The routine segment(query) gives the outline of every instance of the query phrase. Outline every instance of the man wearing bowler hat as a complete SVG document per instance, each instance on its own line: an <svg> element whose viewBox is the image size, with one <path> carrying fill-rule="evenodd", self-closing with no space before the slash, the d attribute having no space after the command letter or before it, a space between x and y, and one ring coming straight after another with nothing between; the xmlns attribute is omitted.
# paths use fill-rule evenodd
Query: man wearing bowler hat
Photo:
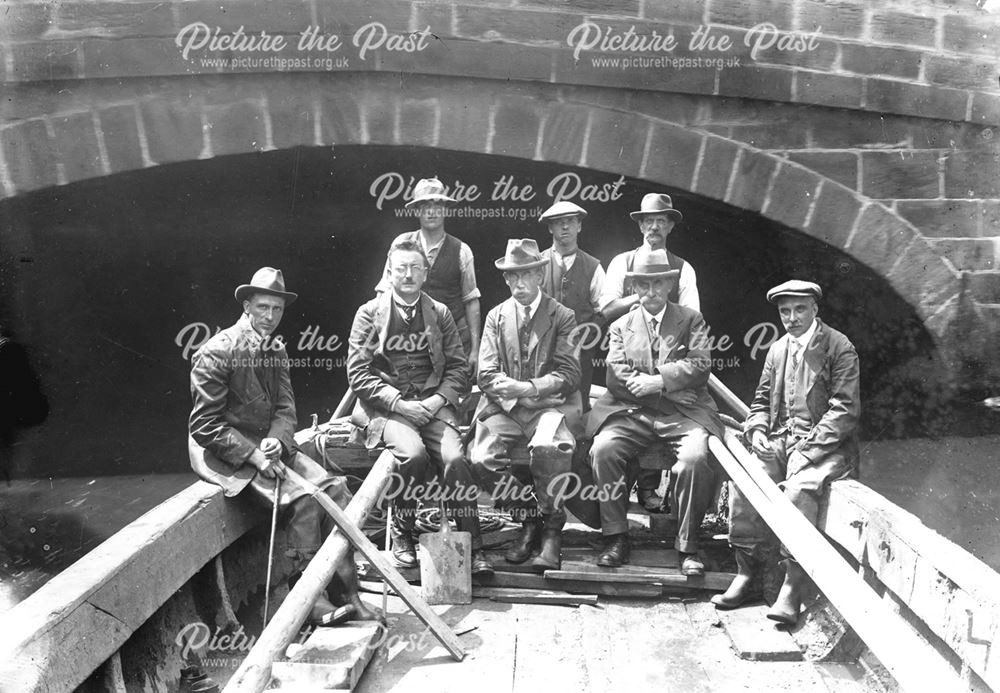
<svg viewBox="0 0 1000 693"><path fill-rule="evenodd" d="M593 359L601 340L604 321L599 307L605 274L599 260L579 248L578 238L586 211L571 201L563 200L555 203L542 213L538 221L547 225L553 240L552 246L541 253L548 262L544 267L542 290L573 311L578 325L573 346L579 346L581 367L580 390L584 412L590 410L590 390L593 374Z"/></svg>
<svg viewBox="0 0 1000 693"><path fill-rule="evenodd" d="M859 359L850 339L817 318L821 287L811 281L791 280L769 290L766 297L777 309L786 334L770 346L744 429L756 458L797 509L815 526L820 501L832 481L857 476L859 457L857 428L860 412ZM725 593L711 598L718 609L733 609L751 599L751 580L759 559L758 548L770 538L769 528L735 485L731 484L729 542L735 553L739 573ZM799 615L802 593L808 579L800 565L782 548L785 577L778 596L766 617L783 624L796 625Z"/></svg>
<svg viewBox="0 0 1000 693"><path fill-rule="evenodd" d="M563 498L552 491L561 476L570 471L582 414L579 389L580 367L571 339L576 324L573 312L540 290L547 261L541 255L534 239L509 239L505 256L495 261L511 292L511 297L488 312L480 352L478 384L483 393L475 414L474 438L470 446L469 458L483 486L492 489L493 497L522 523L522 533L504 557L510 563L523 563L533 556L531 566L539 572L560 567L561 532L566 520ZM515 477L511 463L510 448L526 440L530 453L530 479ZM530 499L529 485L533 485L535 501Z"/></svg>
<svg viewBox="0 0 1000 693"><path fill-rule="evenodd" d="M413 197L405 206L416 211L421 226L418 230L404 233L396 237L390 247L402 241L415 241L430 262L423 290L432 298L448 307L458 328L464 350L471 366L471 373L475 376L481 333L480 291L477 286L473 253L468 245L445 231L446 203L455 203L455 199L447 195L444 185L435 177L418 181L414 188ZM381 281L376 287L376 292L382 293L392 291L391 270L387 260Z"/></svg>
<svg viewBox="0 0 1000 693"><path fill-rule="evenodd" d="M700 304L695 272L690 264L666 248L666 240L676 224L683 219L682 213L673 208L672 201L669 195L660 193L649 193L642 198L640 209L630 213L631 218L636 221L643 238L643 243L639 248L617 255L609 265L601 299L602 312L608 321L613 321L630 310L639 303L639 298L628 275L633 269L636 255L641 251L665 250L669 268L679 270L679 276L674 282L668 298L674 303L700 312ZM660 511L662 500L656 492L662 474L657 470L640 470L636 481L638 502L648 510L654 512Z"/></svg>
<svg viewBox="0 0 1000 693"><path fill-rule="evenodd" d="M676 479L673 489L673 506L677 512L678 527L675 545L684 575L703 575L705 566L698 555L699 527L718 487L719 475L708 455L708 434L723 436L723 428L714 403L707 390L711 361L707 324L699 312L668 300L680 271L669 264L667 253L662 249L638 253L628 275L639 298L640 307L619 318L609 327L607 390L588 415L587 436L594 436L590 460L599 489L606 492L600 502L602 531L606 543L597 561L600 567L618 567L628 562L630 547L627 516L628 493L609 493L623 487L629 467L635 467L637 455L655 440L663 440L676 459L671 470Z"/></svg>
<svg viewBox="0 0 1000 693"><path fill-rule="evenodd" d="M286 520L287 551L292 567L291 586L312 559L333 527L332 520L308 491L285 479L286 465L321 489L342 508L352 498L343 477L334 476L297 449L294 439L296 415L287 354L281 339L272 339L285 310L298 296L286 290L281 270L265 267L256 272L249 283L238 286L234 295L243 312L238 321L206 342L193 356L190 380L193 402L189 423L189 454L192 467L201 479L221 487L227 497L236 496L249 486L251 497L270 509L276 486L280 483L278 505ZM348 605L355 619L373 619L378 616L358 598L358 581L351 555L341 563L328 589L330 596ZM309 621L317 625L327 620L336 607L321 593L310 610Z"/></svg>

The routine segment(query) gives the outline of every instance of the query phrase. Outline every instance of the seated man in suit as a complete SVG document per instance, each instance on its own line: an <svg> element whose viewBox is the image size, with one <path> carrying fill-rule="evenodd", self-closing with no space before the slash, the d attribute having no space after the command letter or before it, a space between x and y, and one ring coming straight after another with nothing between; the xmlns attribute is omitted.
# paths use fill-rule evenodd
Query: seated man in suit
<svg viewBox="0 0 1000 693"><path fill-rule="evenodd" d="M483 551L477 505L479 492L465 456L454 413L460 399L471 391L469 369L456 323L447 307L421 291L428 272L427 259L419 244L409 239L395 242L388 252L390 289L358 308L350 335L347 369L349 384L359 398L351 421L365 432L365 445L370 449L382 443L394 456L401 486L394 490L394 511L391 529L393 559L401 568L418 565L413 536L418 499L424 489L425 477L429 463L442 475L443 487L432 494L444 499L460 530L470 532L472 540L472 573L492 572Z"/></svg>
<svg viewBox="0 0 1000 693"><path fill-rule="evenodd" d="M607 540L597 565L615 568L627 562L630 548L627 517L628 493L610 493L624 485L629 465L636 464L637 454L658 439L664 441L675 457L672 507L676 509L678 528L675 544L684 575L703 575L704 565L698 554L698 533L703 516L714 498L719 476L708 455L708 434L722 435L723 429L714 402L706 390L711 366L707 325L699 312L667 300L680 272L670 267L665 250L659 249L636 255L633 270L627 273L639 298L639 306L610 325L610 343L607 364L607 391L595 404L588 417L587 434L594 436L590 460L599 489L606 492L601 500L602 532Z"/></svg>
<svg viewBox="0 0 1000 693"><path fill-rule="evenodd" d="M352 497L342 476L334 476L298 449L293 439L296 417L287 353L281 341L270 339L281 320L284 311L298 296L286 291L281 271L266 266L257 271L249 284L240 285L235 292L236 301L242 304L243 312L237 323L215 335L194 354L190 379L193 402L189 423L189 454L192 468L204 480L222 487L227 497L234 496L249 486L254 499L270 507L276 485L285 475L286 465L317 486L343 508ZM287 554L293 566L290 587L305 568L334 526L332 520L308 491L286 480L279 488L278 504L286 519ZM361 603L352 552L341 564L329 588L330 596L353 607L353 618L373 619L379 616ZM314 603L308 620L314 624L327 622L335 607L322 593Z"/></svg>
<svg viewBox="0 0 1000 693"><path fill-rule="evenodd" d="M564 501L553 489L570 470L581 416L581 403L579 389L580 365L570 338L576 325L573 312L542 292L545 260L533 239L509 239L505 257L495 261L511 291L511 298L492 309L487 316L480 350L478 383L484 395L476 409L474 439L470 446L470 461L484 486L492 489L493 497L522 522L522 532L504 558L511 563L523 563L538 550L530 565L539 572L560 567L561 532L566 520ZM511 473L511 447L528 440L531 480L518 479ZM525 481L533 485L535 502L530 501Z"/></svg>
<svg viewBox="0 0 1000 693"><path fill-rule="evenodd" d="M767 300L776 305L786 334L770 346L744 429L763 468L804 516L816 524L820 500L832 481L857 475L859 456L857 429L860 412L859 360L854 347L846 336L822 322L817 316L822 291L816 283L793 279L769 290ZM767 526L735 485L731 485L729 539L737 560L738 574L725 594L713 596L712 601L719 609L734 609L749 600L758 547L771 537ZM801 593L807 578L801 567L782 546L786 574L777 599L766 617L787 625L796 625L801 605Z"/></svg>

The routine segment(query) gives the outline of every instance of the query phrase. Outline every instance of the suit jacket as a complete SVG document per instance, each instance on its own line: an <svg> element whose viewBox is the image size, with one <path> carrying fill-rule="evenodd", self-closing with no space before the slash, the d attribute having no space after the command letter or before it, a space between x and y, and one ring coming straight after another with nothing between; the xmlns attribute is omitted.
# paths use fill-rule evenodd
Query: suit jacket
<svg viewBox="0 0 1000 693"><path fill-rule="evenodd" d="M385 291L361 306L355 316L350 337L347 361L348 384L359 398L350 421L365 432L364 444L370 449L380 444L385 423L394 402L401 394L397 385L399 376L386 355L389 323L393 304L393 291ZM419 299L433 371L426 381L422 396L441 395L453 409L457 407L460 399L470 392L469 368L458 329L448 307L422 292Z"/></svg>
<svg viewBox="0 0 1000 693"><path fill-rule="evenodd" d="M817 319L817 329L805 350L806 378L805 384L806 404L815 423L799 449L813 464L828 455L841 455L856 471L859 460L859 448L857 429L860 412L860 392L859 361L854 346L846 336ZM748 433L754 429L761 429L770 437L781 423L786 359L790 338L787 333L770 346L744 429Z"/></svg>
<svg viewBox="0 0 1000 693"><path fill-rule="evenodd" d="M253 329L244 314L237 323L215 335L197 351L193 358L190 378L193 406L189 421L189 457L193 469L202 479L221 486L227 496L235 495L249 484L258 470L246 461L265 437L276 438L283 444L283 459L297 449L293 438L297 420L286 351L283 345L269 342L265 351L260 348L262 338Z"/></svg>
<svg viewBox="0 0 1000 693"><path fill-rule="evenodd" d="M519 305L512 297L490 310L486 319L480 346L478 384L484 395L477 406L476 419L480 420L502 411L517 419L534 416L534 410L529 410L513 401L500 398L492 389L492 380L500 372L516 380L529 381L534 385L540 398L556 395L564 395L567 403L557 408L568 417L571 428L580 411L579 383L581 374L579 359L570 341L576 325L574 312L542 292L541 300L532 321L528 349L528 369L522 373L521 367L517 315Z"/></svg>
<svg viewBox="0 0 1000 693"><path fill-rule="evenodd" d="M587 434L591 438L611 415L641 407L658 412L663 419L676 411L698 423L712 435L723 436L723 428L715 403L707 389L711 367L708 328L700 312L668 302L659 330L660 341L658 362L653 365L649 333L642 308L635 309L616 320L609 328L609 353L607 361L607 391L595 403L588 417ZM625 382L635 373L660 374L667 392L688 389L696 391L697 401L691 407L670 402L660 392L637 399L626 387Z"/></svg>

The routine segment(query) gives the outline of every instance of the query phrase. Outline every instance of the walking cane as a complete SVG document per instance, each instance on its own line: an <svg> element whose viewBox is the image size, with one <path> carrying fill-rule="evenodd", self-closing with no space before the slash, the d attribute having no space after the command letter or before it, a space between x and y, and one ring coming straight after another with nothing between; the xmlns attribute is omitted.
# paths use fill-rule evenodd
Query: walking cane
<svg viewBox="0 0 1000 693"><path fill-rule="evenodd" d="M274 547L281 481L281 477L276 474L273 496L273 503L270 533L269 547L267 568L265 590L265 600L263 616L263 625L266 626L269 615L269 602L273 564Z"/></svg>
<svg viewBox="0 0 1000 693"><path fill-rule="evenodd" d="M390 549L390 529L392 518L392 502L387 500L386 524L384 544L386 553L388 553ZM387 615L388 580L383 579L382 604L382 613Z"/></svg>

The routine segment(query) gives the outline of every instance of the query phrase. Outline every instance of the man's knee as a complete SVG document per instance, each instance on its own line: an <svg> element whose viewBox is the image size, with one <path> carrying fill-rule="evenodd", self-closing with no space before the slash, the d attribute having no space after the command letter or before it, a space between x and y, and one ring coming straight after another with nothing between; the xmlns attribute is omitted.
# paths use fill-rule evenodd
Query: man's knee
<svg viewBox="0 0 1000 693"><path fill-rule="evenodd" d="M706 434L705 436L689 436L677 451L676 460L671 470L673 474L679 478L695 475L713 474L709 461L708 439Z"/></svg>

